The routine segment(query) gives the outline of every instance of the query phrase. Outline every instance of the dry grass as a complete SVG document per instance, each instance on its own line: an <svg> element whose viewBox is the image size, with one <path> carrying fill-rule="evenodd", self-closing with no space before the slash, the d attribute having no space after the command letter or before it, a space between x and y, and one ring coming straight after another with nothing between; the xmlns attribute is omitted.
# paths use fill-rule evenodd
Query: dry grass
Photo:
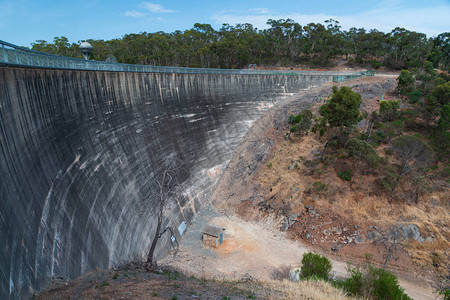
<svg viewBox="0 0 450 300"><path fill-rule="evenodd" d="M241 299L245 298L266 299L298 299L319 300L328 299L332 300L355 299L346 295L344 291L333 287L330 283L312 280L296 282L273 280L252 280L248 281L232 280L199 279L181 274L172 273L156 274L133 270L129 271L118 271L106 270L89 273L66 284L62 283L54 286L50 289L33 297L37 299L156 299L170 299L174 298L187 299L195 298L202 299L225 299L236 298Z"/></svg>
<svg viewBox="0 0 450 300"><path fill-rule="evenodd" d="M255 178L255 183L264 199L268 200L275 213L286 215L304 211L305 205L316 206L321 212L330 211L365 227L375 225L386 229L399 224L416 224L424 238L431 237L435 241L420 243L406 243L405 248L416 265L426 266L430 270L441 271L448 265L448 250L450 246L449 217L450 199L447 188L433 189L432 194L422 195L417 204L411 205L401 199L393 200L388 192L383 192L377 184L376 179L383 175L376 171L372 174L368 174L359 176L351 189L348 182L340 180L332 162L327 167L322 163L315 167L304 164L307 160L316 161L326 138L310 133L308 136L293 135L291 140L278 139ZM317 180L327 185L327 191L306 193ZM401 184L397 189L397 194L401 195L408 190L408 185ZM378 154L384 158L386 145L381 145L377 150ZM439 268L432 267L435 260L443 260ZM388 156L389 163L394 163L393 157Z"/></svg>
<svg viewBox="0 0 450 300"><path fill-rule="evenodd" d="M323 208L328 208L332 207L334 211L340 212L351 207L351 217L356 220L361 220L386 225L395 224L400 218L414 220L420 228L422 224L427 224L433 228L425 231L438 233L448 240L448 230L441 222L445 220L444 225L449 219L449 212L447 191L437 192L420 199L418 205L411 205L401 202L392 202L388 194L373 194L375 175L362 175L356 181L352 190L348 183L338 178L334 169L331 165L318 167L314 174L310 174L312 168L304 165L305 160L317 160L316 153L322 149L322 144L316 135L311 134L306 136L293 136L292 140L283 142L274 147L267 159L266 164L259 173L258 182L263 190L269 190L266 199L274 196L274 201L280 204L290 203L292 211L303 209L304 205L316 205ZM311 187L316 180L327 184L329 190L323 194L315 193L305 196L304 191ZM433 205L429 204L431 198L441 199L441 205Z"/></svg>
<svg viewBox="0 0 450 300"><path fill-rule="evenodd" d="M322 281L310 280L297 282L293 282L286 280L281 281L271 280L263 281L257 283L263 287L264 287L266 293L265 298L268 299L331 299L335 300L346 299L357 299L352 297L347 296L345 292L332 286L332 285L326 282Z"/></svg>

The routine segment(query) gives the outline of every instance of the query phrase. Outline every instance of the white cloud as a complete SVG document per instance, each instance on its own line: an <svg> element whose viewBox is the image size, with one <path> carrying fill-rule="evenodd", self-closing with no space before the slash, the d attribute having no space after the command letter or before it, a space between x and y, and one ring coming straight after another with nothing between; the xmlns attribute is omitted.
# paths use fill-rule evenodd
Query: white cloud
<svg viewBox="0 0 450 300"><path fill-rule="evenodd" d="M389 32L396 27L402 27L414 31L425 33L429 36L434 36L445 31L449 31L450 25L450 5L440 5L423 8L406 8L400 4L402 2L397 0L385 6L381 5L373 9L362 12L352 15L310 14L291 13L283 14L279 13L275 14L261 10L253 10L248 13L235 13L229 12L227 13L221 12L210 17L219 24L227 23L231 24L244 23L249 23L260 29L264 29L270 27L266 23L268 19L292 19L304 26L311 22L320 23L330 18L339 21L343 30L347 30L352 27L371 29L377 29L385 32ZM382 3L387 4L389 0Z"/></svg>
<svg viewBox="0 0 450 300"><path fill-rule="evenodd" d="M151 12L156 13L172 13L176 12L175 10L165 9L162 5L149 2L142 2L140 5L141 8L147 9Z"/></svg>
<svg viewBox="0 0 450 300"><path fill-rule="evenodd" d="M130 11L127 11L124 13L125 15L126 16L138 18L144 17L145 15L146 14L141 12L134 10Z"/></svg>
<svg viewBox="0 0 450 300"><path fill-rule="evenodd" d="M266 8L253 8L255 9L251 9L248 11L258 14L268 14L270 11Z"/></svg>

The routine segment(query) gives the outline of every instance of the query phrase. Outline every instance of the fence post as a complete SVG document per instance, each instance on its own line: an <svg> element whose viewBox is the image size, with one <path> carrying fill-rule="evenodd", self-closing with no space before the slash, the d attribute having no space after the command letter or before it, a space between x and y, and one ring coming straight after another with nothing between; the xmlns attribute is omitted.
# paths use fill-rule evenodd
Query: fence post
<svg viewBox="0 0 450 300"><path fill-rule="evenodd" d="M8 63L8 58L5 48L5 47L2 43L2 50L5 62Z"/></svg>

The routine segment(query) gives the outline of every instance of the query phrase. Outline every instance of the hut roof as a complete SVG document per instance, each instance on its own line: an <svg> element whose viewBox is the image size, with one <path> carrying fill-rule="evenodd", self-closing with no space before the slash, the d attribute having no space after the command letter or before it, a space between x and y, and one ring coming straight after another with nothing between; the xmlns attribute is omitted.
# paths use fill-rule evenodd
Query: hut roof
<svg viewBox="0 0 450 300"><path fill-rule="evenodd" d="M203 230L203 234L205 234L218 238L223 231L225 231L225 228L219 226L208 224L206 224Z"/></svg>

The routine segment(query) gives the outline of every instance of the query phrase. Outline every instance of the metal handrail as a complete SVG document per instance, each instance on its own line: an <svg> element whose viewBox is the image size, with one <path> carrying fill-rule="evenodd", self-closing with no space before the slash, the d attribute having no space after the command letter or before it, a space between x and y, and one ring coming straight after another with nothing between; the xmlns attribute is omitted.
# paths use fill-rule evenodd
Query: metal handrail
<svg viewBox="0 0 450 300"><path fill-rule="evenodd" d="M131 72L169 73L213 74L234 74L267 75L304 75L333 76L333 81L341 81L355 78L363 76L374 76L374 71L346 72L322 71L285 71L263 70L235 69L196 68L141 65L128 64L105 62L67 57L35 51L25 48L0 40L0 64L6 65L58 69L85 70L100 71Z"/></svg>

